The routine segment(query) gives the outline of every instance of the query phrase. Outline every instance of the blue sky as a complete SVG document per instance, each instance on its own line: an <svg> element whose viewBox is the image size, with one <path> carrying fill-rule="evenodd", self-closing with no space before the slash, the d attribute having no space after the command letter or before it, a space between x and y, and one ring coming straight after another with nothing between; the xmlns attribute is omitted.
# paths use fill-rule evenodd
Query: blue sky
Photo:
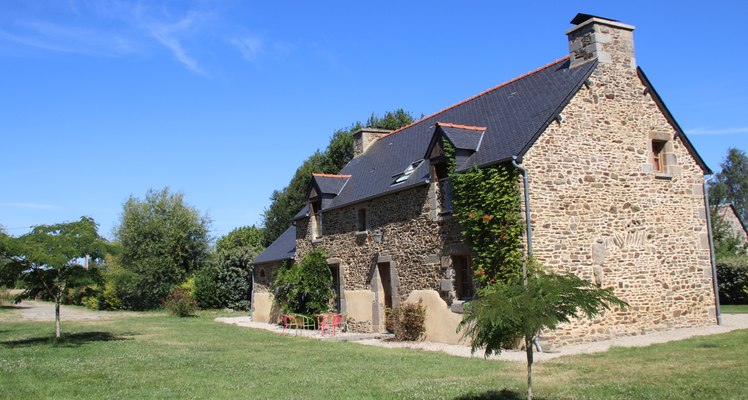
<svg viewBox="0 0 748 400"><path fill-rule="evenodd" d="M748 7L739 1L661 3L652 1L414 2L82 1L4 1L0 2L0 222L13 234L23 233L32 225L65 221L88 215L100 223L102 233L109 237L129 196L143 197L149 188L169 187L185 193L186 201L212 218L213 235L221 235L238 226L260 223L271 192L286 184L300 163L316 149L325 147L333 130L401 106L415 115L429 114L568 54L565 32L577 11L604 16L637 26L634 36L637 60L708 165L716 171L730 146L748 150L748 73L748 36L744 29Z"/></svg>

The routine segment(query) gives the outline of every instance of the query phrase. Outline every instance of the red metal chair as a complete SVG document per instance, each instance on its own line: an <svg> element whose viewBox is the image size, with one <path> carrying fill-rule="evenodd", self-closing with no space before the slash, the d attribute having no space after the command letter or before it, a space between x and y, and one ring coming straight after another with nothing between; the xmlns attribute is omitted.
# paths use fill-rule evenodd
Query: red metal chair
<svg viewBox="0 0 748 400"><path fill-rule="evenodd" d="M337 330L340 326L342 322L342 314L324 314L321 319L319 324L322 336L325 334L325 329L329 329L332 328L333 336L335 336Z"/></svg>

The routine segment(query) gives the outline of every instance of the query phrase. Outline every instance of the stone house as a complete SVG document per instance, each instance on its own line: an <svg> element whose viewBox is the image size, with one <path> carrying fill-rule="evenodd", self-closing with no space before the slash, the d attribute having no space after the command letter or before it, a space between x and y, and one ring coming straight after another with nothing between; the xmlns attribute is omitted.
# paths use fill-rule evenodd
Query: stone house
<svg viewBox="0 0 748 400"><path fill-rule="evenodd" d="M636 62L633 45L633 26L609 19L579 13L571 22L574 26L567 31L570 55L435 113L397 131L363 129L355 133L355 158L337 175L313 175L308 205L296 215L293 225L256 259L252 314L257 322L271 319L272 296L267 286L274 270L285 260L299 260L308 250L321 245L329 252L336 294L335 307L348 315L349 326L356 331L384 331L384 308L421 300L427 307L427 340L452 343L462 340L455 330L461 318L462 304L474 295L470 250L460 242L459 227L451 216L450 196L442 147L445 140L453 146L458 170L514 161L526 170L535 258L548 267L573 273L613 289L631 308L607 312L598 318L565 325L543 336L557 344L593 340L648 331L716 323L714 288L704 190L704 175L711 173Z"/></svg>
<svg viewBox="0 0 748 400"><path fill-rule="evenodd" d="M748 244L748 231L744 223L738 216L733 205L731 204L724 204L716 207L716 211L720 218L726 223L730 233L742 243L744 244Z"/></svg>

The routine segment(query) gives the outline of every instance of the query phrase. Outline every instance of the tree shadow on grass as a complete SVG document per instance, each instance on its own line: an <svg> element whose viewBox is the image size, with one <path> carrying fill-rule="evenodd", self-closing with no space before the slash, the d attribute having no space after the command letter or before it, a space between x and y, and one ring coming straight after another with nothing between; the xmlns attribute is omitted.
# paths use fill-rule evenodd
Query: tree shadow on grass
<svg viewBox="0 0 748 400"><path fill-rule="evenodd" d="M473 394L468 394L457 397L453 400L521 400L526 398L526 395L524 393L520 393L507 389L503 389L500 391L493 391L493 390L481 393Z"/></svg>
<svg viewBox="0 0 748 400"><path fill-rule="evenodd" d="M63 334L61 338L57 339L47 336L14 340L0 342L0 345L11 348L22 347L26 347L38 345L52 345L56 347L78 347L82 345L94 342L119 341L122 340L130 340L133 338L127 336L115 335L109 332L94 331L90 332L83 332L67 334Z"/></svg>
<svg viewBox="0 0 748 400"><path fill-rule="evenodd" d="M0 305L0 309L15 310L19 310L32 308L28 306L10 305Z"/></svg>

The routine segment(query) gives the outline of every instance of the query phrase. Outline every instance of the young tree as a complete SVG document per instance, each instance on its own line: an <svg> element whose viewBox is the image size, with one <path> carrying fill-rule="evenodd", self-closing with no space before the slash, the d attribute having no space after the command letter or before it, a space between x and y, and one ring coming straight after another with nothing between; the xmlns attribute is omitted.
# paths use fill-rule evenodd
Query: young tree
<svg viewBox="0 0 748 400"><path fill-rule="evenodd" d="M716 182L710 186L709 191L710 203L714 206L730 203L734 205L738 217L744 222L748 222L748 157L745 152L736 148L729 148L725 161L721 165L722 170L716 174Z"/></svg>
<svg viewBox="0 0 748 400"><path fill-rule="evenodd" d="M90 263L87 269L82 263L84 259L98 260L102 258L107 248L107 242L97 233L97 226L93 219L83 216L79 221L49 225L41 225L34 227L30 233L14 238L0 233L0 252L10 259L9 263L1 266L0 285L20 281L24 283L25 289L13 299L17 303L24 299L32 299L44 294L55 302L55 338L59 338L61 333L60 318L60 306L62 295L68 289L99 282L99 272L96 266Z"/></svg>
<svg viewBox="0 0 748 400"><path fill-rule="evenodd" d="M512 280L508 282L497 282L479 290L477 298L465 306L465 313L460 326L472 340L472 352L485 347L485 355L499 354L503 348L513 348L520 339L524 340L527 362L527 399L532 400L533 338L546 329L554 329L560 324L582 315L592 318L612 305L623 307L627 304L616 297L611 288L603 289L572 274L559 275L536 268L532 268L525 285L519 280Z"/></svg>
<svg viewBox="0 0 748 400"><path fill-rule="evenodd" d="M119 225L115 229L115 235L121 248L121 253L118 258L123 268L135 274L136 280L134 287L139 299L129 306L139 309L151 309L160 307L168 294L191 273L203 267L209 258L209 219L201 214L194 208L186 204L182 193L171 193L167 187L161 190L149 190L144 200L130 197L124 205Z"/></svg>

